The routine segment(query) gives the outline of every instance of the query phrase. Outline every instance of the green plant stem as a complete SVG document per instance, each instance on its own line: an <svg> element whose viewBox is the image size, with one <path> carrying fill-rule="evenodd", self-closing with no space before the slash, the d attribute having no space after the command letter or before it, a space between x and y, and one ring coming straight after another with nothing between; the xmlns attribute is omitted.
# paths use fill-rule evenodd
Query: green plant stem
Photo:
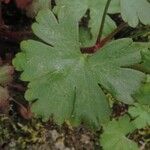
<svg viewBox="0 0 150 150"><path fill-rule="evenodd" d="M101 24L100 27L99 33L97 41L100 41L101 39L103 30L106 17L107 13L111 0L107 0L107 1L104 11Z"/></svg>

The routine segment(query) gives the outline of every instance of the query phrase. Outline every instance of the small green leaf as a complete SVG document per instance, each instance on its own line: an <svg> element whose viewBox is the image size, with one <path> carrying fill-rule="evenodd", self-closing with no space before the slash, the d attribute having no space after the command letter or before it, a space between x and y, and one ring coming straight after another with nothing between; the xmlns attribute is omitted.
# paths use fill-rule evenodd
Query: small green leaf
<svg viewBox="0 0 150 150"><path fill-rule="evenodd" d="M142 64L141 64L144 69L149 73L150 73L150 49L146 50L144 50L141 52L142 56Z"/></svg>
<svg viewBox="0 0 150 150"><path fill-rule="evenodd" d="M150 106L148 105L141 105L137 103L135 104L133 104L135 105L130 107L128 112L129 112L130 115L134 118L135 118L133 122L138 129L143 128L150 125Z"/></svg>
<svg viewBox="0 0 150 150"><path fill-rule="evenodd" d="M138 148L137 144L126 137L126 135L132 132L136 129L134 125L130 120L128 116L125 116L121 118L117 121L115 120L109 122L108 125L104 125L104 133L101 135L100 142L104 150L138 150Z"/></svg>
<svg viewBox="0 0 150 150"><path fill-rule="evenodd" d="M144 24L145 25L146 25L150 24L150 2L147 0L120 0L121 2L121 13L124 20L132 27L136 27L139 23L140 22Z"/></svg>
<svg viewBox="0 0 150 150"><path fill-rule="evenodd" d="M147 82L146 83L141 86L143 87L140 87L139 91L138 89L138 93L137 91L135 95L134 93L134 98L141 104L150 105L150 75L147 75Z"/></svg>
<svg viewBox="0 0 150 150"><path fill-rule="evenodd" d="M148 0L112 0L110 7L109 13L112 14L121 13L123 20L128 23L131 27L136 27L139 23L140 22L145 25L150 25L150 1Z"/></svg>

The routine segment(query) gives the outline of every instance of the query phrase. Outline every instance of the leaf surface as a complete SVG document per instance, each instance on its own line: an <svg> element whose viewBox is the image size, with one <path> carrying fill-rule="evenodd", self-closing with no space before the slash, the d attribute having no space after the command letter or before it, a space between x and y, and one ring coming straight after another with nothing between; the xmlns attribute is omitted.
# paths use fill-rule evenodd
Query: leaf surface
<svg viewBox="0 0 150 150"><path fill-rule="evenodd" d="M104 150L134 150L138 150L138 148L137 144L126 137L126 135L134 131L135 127L134 126L130 121L130 120L127 116L123 116L125 117L119 118L121 119L117 121L115 120L109 122L108 125L104 126L104 133L102 135L100 139L101 144Z"/></svg>
<svg viewBox="0 0 150 150"><path fill-rule="evenodd" d="M146 70L150 75L150 49L146 50L143 50L141 54L142 54L142 64L141 64L143 69Z"/></svg>
<svg viewBox="0 0 150 150"><path fill-rule="evenodd" d="M81 30L80 31L82 36L87 36L88 33L89 38L87 43L84 39L83 41L81 36L81 41L82 47L88 47L93 46L96 42L99 32L100 25L102 20L102 18L107 0L93 0L95 1L87 0L56 0L57 7L69 7L70 10L73 11L72 13L74 13L74 17L75 15L79 21L80 20L82 16L83 17L87 10L89 10L90 19L88 23L88 26L89 32L86 31L81 28ZM107 15L104 27L103 36L104 37L111 33L116 27L116 25L114 21ZM111 2L110 10L108 11L113 12L118 10L118 2L116 2L113 0L112 4ZM78 10L74 12L75 8L76 9Z"/></svg>
<svg viewBox="0 0 150 150"><path fill-rule="evenodd" d="M145 25L146 25L150 24L150 2L147 0L120 0L121 9L121 13L124 20L132 27L136 27L139 23L140 22L144 24Z"/></svg>
<svg viewBox="0 0 150 150"><path fill-rule="evenodd" d="M140 22L145 25L149 25L150 23L150 4L149 0L111 0L111 3L110 8L108 12L111 14L121 13L123 20L128 23L131 27L136 27Z"/></svg>
<svg viewBox="0 0 150 150"><path fill-rule="evenodd" d="M141 104L150 105L150 75L147 75L147 79L146 83L142 85L138 91L134 94L134 98Z"/></svg>
<svg viewBox="0 0 150 150"><path fill-rule="evenodd" d="M28 89L25 95L26 99L32 103L32 110L37 116L41 116L42 118L47 119L52 115L57 123L62 123L66 120L71 120L74 124L78 124L82 122L86 123L95 127L98 127L101 122L105 122L108 120L110 112L107 100L102 90L98 84L100 84L110 92L115 98L128 104L132 104L134 100L131 95L140 87L141 81L145 80L145 75L141 72L126 67L141 62L141 56L140 52L141 48L139 43L135 43L130 39L123 39L111 42L96 53L91 55L80 53L79 31L78 20L70 10L66 8L62 8L59 13L58 20L50 10L45 10L41 11L36 19L37 21L33 26L34 33L45 42L40 42L32 40L23 41L21 45L22 52L17 55L13 62L13 63L17 70L22 71L21 80L29 82Z"/></svg>
<svg viewBox="0 0 150 150"><path fill-rule="evenodd" d="M150 105L141 105L137 103L136 104L135 103L133 107L132 105L129 109L129 111L128 111L131 116L135 118L133 121L133 122L138 129L140 129L150 125Z"/></svg>

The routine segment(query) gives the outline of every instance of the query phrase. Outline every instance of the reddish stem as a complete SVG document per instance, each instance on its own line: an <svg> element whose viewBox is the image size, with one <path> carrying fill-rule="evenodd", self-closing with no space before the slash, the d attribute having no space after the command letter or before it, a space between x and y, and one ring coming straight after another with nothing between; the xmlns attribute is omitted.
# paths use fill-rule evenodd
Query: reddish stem
<svg viewBox="0 0 150 150"><path fill-rule="evenodd" d="M108 42L119 32L128 25L125 23L123 23L121 24L116 28L118 29L116 29L106 37L105 38L101 40L97 40L96 44L94 46L90 47L81 48L81 52L84 53L93 53L100 49Z"/></svg>

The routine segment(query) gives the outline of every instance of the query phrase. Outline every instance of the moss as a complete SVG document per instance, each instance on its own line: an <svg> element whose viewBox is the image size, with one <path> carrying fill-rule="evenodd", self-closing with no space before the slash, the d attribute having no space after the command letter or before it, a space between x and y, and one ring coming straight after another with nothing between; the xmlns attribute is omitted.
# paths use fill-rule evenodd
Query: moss
<svg viewBox="0 0 150 150"><path fill-rule="evenodd" d="M30 122L22 124L22 123L17 121L17 122L11 118L5 115L1 115L0 118L0 147L6 149L6 147L12 148L25 149L28 145L37 144L37 143L41 144L45 142L46 140L45 138L46 130L42 124L43 123L38 120L34 120L34 119Z"/></svg>

